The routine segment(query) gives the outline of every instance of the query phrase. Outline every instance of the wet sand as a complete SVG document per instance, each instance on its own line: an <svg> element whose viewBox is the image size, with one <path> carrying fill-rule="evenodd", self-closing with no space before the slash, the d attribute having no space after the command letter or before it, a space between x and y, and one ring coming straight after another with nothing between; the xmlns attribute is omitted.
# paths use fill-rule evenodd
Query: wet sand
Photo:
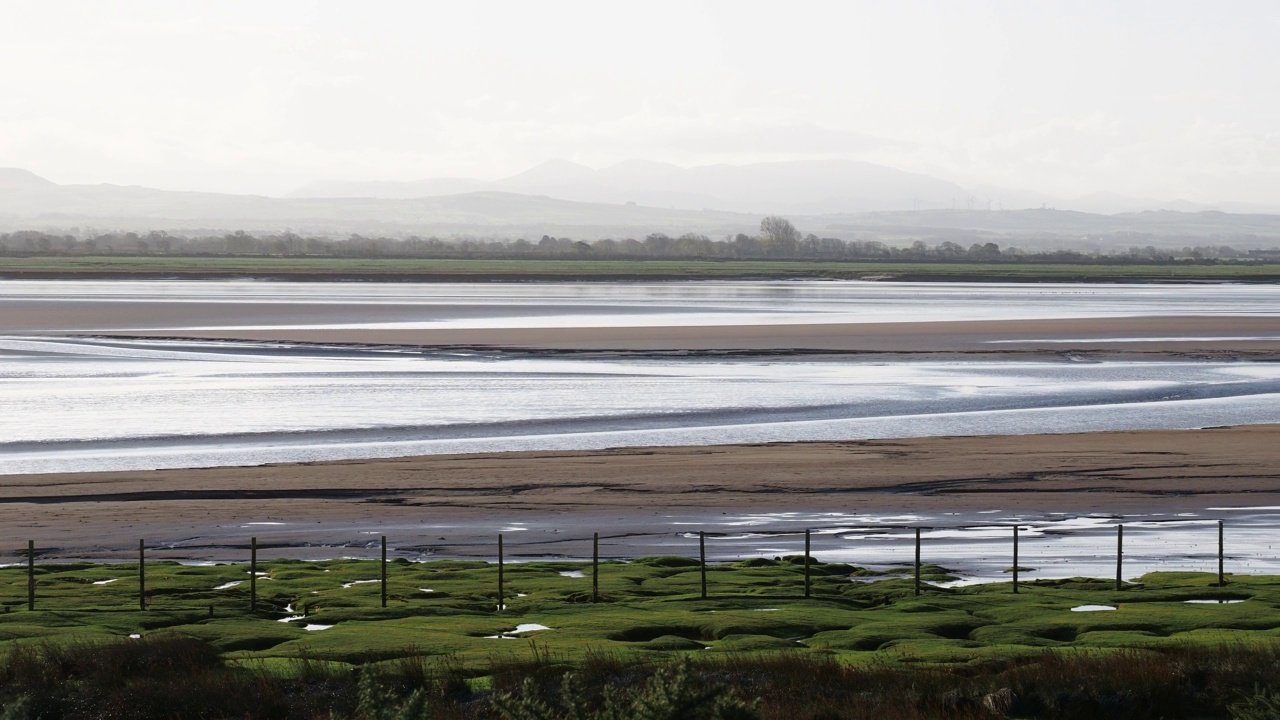
<svg viewBox="0 0 1280 720"><path fill-rule="evenodd" d="M109 337L311 343L315 344L522 352L585 353L771 354L924 354L987 355L1092 353L1108 356L1143 357L1165 356L1267 358L1280 353L1280 318L1242 317L1164 317L1134 318L778 325L457 329L218 329L109 332L91 334Z"/></svg>
<svg viewBox="0 0 1280 720"><path fill-rule="evenodd" d="M539 327L539 317L641 311L624 307L509 304L474 306L464 304L259 302L234 300L165 302L79 298L10 298L0 314L0 334L66 334L425 347L460 347L549 352L687 352L986 353L1097 351L1153 355L1187 353L1280 353L1280 316L1152 316L1006 320L858 322L784 324L738 324L590 327ZM491 317L495 313L510 320L506 328L430 328L431 323ZM379 323L421 324L417 327L340 327ZM647 308L643 312L661 310L679 316L682 307Z"/></svg>
<svg viewBox="0 0 1280 720"><path fill-rule="evenodd" d="M1194 353L1255 355L1280 352L1280 317L1144 317L1139 318L765 325L463 329L324 329L210 330L164 333L165 337L345 344L467 348L518 351L585 352L844 353L985 353L1098 351L1151 355Z"/></svg>
<svg viewBox="0 0 1280 720"><path fill-rule="evenodd" d="M913 321L908 315L889 321L873 314L875 321L771 324L733 324L743 316L729 314L717 325L715 305L686 307L679 298L644 306L613 305L604 297L599 304L508 301L476 304L463 301L423 304L392 299L355 302L320 302L291 298L277 303L227 296L176 301L143 300L105 295L6 298L0 318L0 334L77 335L232 340L426 348L465 348L535 352L738 353L950 353L998 355L1034 352L1060 354L1074 352L1147 356L1180 355L1223 357L1236 353L1252 358L1280 352L1280 315L1113 316L1088 318ZM667 324L701 307L703 325L625 326L616 316L662 312ZM448 325L503 318L507 327L459 328ZM550 327L568 315L582 326ZM873 302L867 311L878 312Z"/></svg>
<svg viewBox="0 0 1280 720"><path fill-rule="evenodd" d="M333 557L366 546L379 532L393 536L399 552L421 551L450 556L488 553L492 534L515 523L538 523L560 543L581 544L596 529L608 530L614 553L626 556L627 535L672 531L672 520L759 513L956 514L956 523L991 508L1013 513L1172 513L1216 507L1280 505L1280 425L1197 430L977 437L419 457L252 467L0 477L0 519L12 539L33 538L54 557L123 557L144 537L161 558L237 559L251 534L267 545L290 545L276 553L295 557Z"/></svg>

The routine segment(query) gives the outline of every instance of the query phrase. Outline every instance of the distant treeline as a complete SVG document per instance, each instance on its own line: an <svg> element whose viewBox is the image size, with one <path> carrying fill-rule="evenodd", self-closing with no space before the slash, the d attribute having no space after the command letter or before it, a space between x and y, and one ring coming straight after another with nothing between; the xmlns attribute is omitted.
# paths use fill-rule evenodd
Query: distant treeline
<svg viewBox="0 0 1280 720"><path fill-rule="evenodd" d="M968 246L949 240L930 243L919 239L906 246L892 246L878 240L850 240L801 234L786 218L769 217L762 220L758 235L739 234L716 240L692 232L675 237L655 232L641 239L630 238L587 241L545 235L538 239L445 239L412 236L403 238L352 236L346 238L306 237L291 233L253 235L243 231L220 235L188 237L159 232L113 232L84 237L25 231L0 234L0 255L248 256L458 259L613 259L874 260L937 262L962 262L1163 263L1179 261L1274 261L1280 258L1280 249L1243 251L1223 245L1162 249L1150 246L1118 248L1108 253L1071 250L1029 251L988 242L974 242Z"/></svg>

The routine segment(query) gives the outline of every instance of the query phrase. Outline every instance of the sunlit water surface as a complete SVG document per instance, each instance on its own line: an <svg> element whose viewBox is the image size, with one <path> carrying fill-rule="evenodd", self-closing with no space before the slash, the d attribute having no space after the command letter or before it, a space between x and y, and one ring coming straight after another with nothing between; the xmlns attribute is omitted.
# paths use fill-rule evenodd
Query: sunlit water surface
<svg viewBox="0 0 1280 720"><path fill-rule="evenodd" d="M130 319L124 311L113 330L145 329L414 328L590 327L943 321L1164 316L1280 316L1280 285L1185 284L975 283L820 281L739 281L564 283L328 283L255 281L9 281L0 281L0 314L7 305L64 310L88 305L129 307L166 306L166 319ZM70 323L65 329L102 329Z"/></svg>
<svg viewBox="0 0 1280 720"><path fill-rule="evenodd" d="M1280 421L1280 364L1231 362L878 362L847 360L646 358L586 359L335 349L266 344L96 340L10 337L0 341L0 473L47 472L226 465L439 453L979 434L1014 434L1143 428L1182 428Z"/></svg>

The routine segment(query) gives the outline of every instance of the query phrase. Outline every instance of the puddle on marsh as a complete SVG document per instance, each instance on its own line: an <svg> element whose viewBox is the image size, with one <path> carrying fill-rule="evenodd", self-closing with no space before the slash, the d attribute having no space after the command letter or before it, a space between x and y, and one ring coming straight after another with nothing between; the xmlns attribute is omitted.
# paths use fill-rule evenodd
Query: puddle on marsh
<svg viewBox="0 0 1280 720"><path fill-rule="evenodd" d="M715 516L698 518L672 517L670 524L687 546L676 552L676 543L666 542L658 554L697 555L697 533L684 529L692 525L706 531L708 559L719 562L803 554L805 528L811 529L812 555L818 562L841 563L878 570L909 570L915 559L915 526L921 527L921 561L949 569L958 579L940 584L950 586L1010 579L1006 569L1012 565L1013 526L1019 526L1019 566L1035 568L1035 578L1116 577L1116 525L1124 524L1123 576L1130 580L1152 571L1217 572L1218 519L1225 519L1225 568L1227 573L1280 574L1280 554L1275 545L1276 530L1280 529L1280 509L1268 507L1214 508L1212 512L1149 513L1129 516L1055 513L1034 515L995 510L964 513L862 515L854 513L789 513ZM753 529L748 538L736 530L749 521Z"/></svg>
<svg viewBox="0 0 1280 720"><path fill-rule="evenodd" d="M368 580L361 580L353 581L346 583L344 583L340 586L345 589L348 589L356 585L376 583L381 581L378 579L372 579Z"/></svg>
<svg viewBox="0 0 1280 720"><path fill-rule="evenodd" d="M497 635L484 636L484 639L517 639L515 636L523 633L550 630L550 627L536 623L526 623L517 625L514 630L505 631Z"/></svg>

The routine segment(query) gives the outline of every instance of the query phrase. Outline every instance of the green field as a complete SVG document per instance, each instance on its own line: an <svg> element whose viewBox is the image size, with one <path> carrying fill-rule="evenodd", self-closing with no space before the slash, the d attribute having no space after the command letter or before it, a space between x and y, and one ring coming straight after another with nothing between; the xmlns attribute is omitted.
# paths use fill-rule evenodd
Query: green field
<svg viewBox="0 0 1280 720"><path fill-rule="evenodd" d="M28 610L26 567L0 568L0 716L7 718L236 718L360 720L619 720L636 716L661 720L893 720L1018 718L1273 718L1280 695L1280 576L1236 576L1220 587L1215 574L1155 572L1117 591L1112 580L1025 581L1016 595L1008 582L946 589L929 584L950 578L944 569L926 565L919 597L909 571L881 574L839 564L812 564L812 597L805 599L803 558L761 559L707 567L708 598L701 598L700 566L687 558L665 557L601 563L598 602L592 602L590 563L544 561L505 565L506 608L497 609L497 565L478 561L389 562L387 608L381 607L380 564L373 561L275 561L259 564L258 610L251 613L247 565L146 565L149 610L139 610L138 567L130 564L43 564L36 567L36 610ZM1108 605L1115 611L1073 612L1081 605ZM701 710L671 710L698 696Z"/></svg>
<svg viewBox="0 0 1280 720"><path fill-rule="evenodd" d="M952 280L1019 281L1130 281L1145 282L1205 281L1280 282L1280 264L1157 265L1051 264L1011 264L769 261L631 260L450 260L265 257L66 257L0 257L0 277L263 277L292 279L443 280L739 279L792 278Z"/></svg>
<svg viewBox="0 0 1280 720"><path fill-rule="evenodd" d="M1113 580L1024 581L1016 596L1007 582L942 590L927 584L918 598L909 576L877 576L845 565L813 564L813 597L803 598L803 567L793 558L709 566L707 599L701 599L698 563L682 558L653 558L600 565L600 602L591 602L590 564L560 562L507 563L505 570L506 609L496 610L497 568L480 561L389 562L388 607L381 609L376 561L275 561L259 565L258 613L251 613L246 565L189 566L172 563L147 564L148 611L139 610L136 565L37 565L36 611L26 610L26 568L0 569L0 595L7 611L0 615L0 648L32 642L107 641L132 635L177 634L207 641L238 662L305 657L351 665L411 655L446 656L478 669L498 654L528 655L534 646L571 662L601 651L625 656L680 653L685 651L819 653L847 663L898 663L958 666L1051 650L1145 648L1232 643L1274 643L1280 640L1280 577L1236 577L1220 588L1209 574L1156 573L1116 593ZM1185 599L1243 599L1235 604L1188 604ZM945 570L927 565L924 580L945 580ZM1116 611L1072 612L1079 605L1111 605ZM549 630L510 633L526 622L547 626ZM576 570L586 577L563 576ZM332 626L308 631L307 625Z"/></svg>

